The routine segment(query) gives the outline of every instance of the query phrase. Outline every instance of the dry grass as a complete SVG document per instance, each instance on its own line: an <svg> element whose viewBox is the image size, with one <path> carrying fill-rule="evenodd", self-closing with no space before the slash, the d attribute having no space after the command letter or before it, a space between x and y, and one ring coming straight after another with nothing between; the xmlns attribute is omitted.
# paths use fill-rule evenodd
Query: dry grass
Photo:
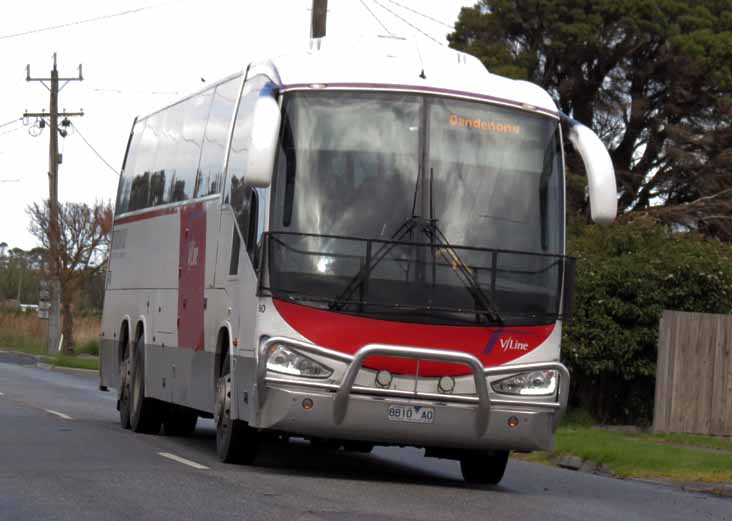
<svg viewBox="0 0 732 521"><path fill-rule="evenodd" d="M47 321L39 318L33 313L0 312L0 348L13 349L34 354L46 354L46 337ZM100 318L92 316L75 317L74 324L74 333L76 346L87 346L97 342L100 329Z"/></svg>

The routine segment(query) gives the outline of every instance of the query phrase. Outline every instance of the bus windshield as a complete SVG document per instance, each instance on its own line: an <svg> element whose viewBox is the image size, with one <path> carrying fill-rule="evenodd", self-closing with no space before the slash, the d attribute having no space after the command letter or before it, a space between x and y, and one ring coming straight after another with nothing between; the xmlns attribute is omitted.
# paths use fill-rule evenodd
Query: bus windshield
<svg viewBox="0 0 732 521"><path fill-rule="evenodd" d="M287 93L283 103L283 122L274 183L269 235L270 289L273 295L346 312L431 321L535 323L554 321L558 313L564 233L562 162L557 120L550 117L488 103L418 94L320 91Z"/></svg>

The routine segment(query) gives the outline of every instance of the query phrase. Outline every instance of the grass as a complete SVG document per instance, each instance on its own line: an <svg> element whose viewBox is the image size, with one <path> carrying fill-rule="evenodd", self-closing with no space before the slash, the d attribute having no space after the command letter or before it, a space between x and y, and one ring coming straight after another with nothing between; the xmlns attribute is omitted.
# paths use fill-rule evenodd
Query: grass
<svg viewBox="0 0 732 521"><path fill-rule="evenodd" d="M35 313L24 313L12 311L0 311L0 348L10 349L36 355L43 355L47 354L46 340L47 320L39 319ZM74 319L74 335L76 343L75 352L81 354L99 355L98 334L100 327L100 318L91 316L79 316Z"/></svg>
<svg viewBox="0 0 732 521"><path fill-rule="evenodd" d="M81 358L76 356L58 355L59 356L45 357L41 357L41 362L48 364L54 367L64 367L82 369L95 370L99 370L99 362L97 358Z"/></svg>
<svg viewBox="0 0 732 521"><path fill-rule="evenodd" d="M587 413L580 411L570 411L563 421L556 434L554 451L517 455L522 460L546 464L551 464L552 457L560 455L574 455L598 464L603 464L619 477L630 478L663 479L678 482L732 482L732 439L686 434L654 434L638 432L616 432L593 426L591 418Z"/></svg>
<svg viewBox="0 0 732 521"><path fill-rule="evenodd" d="M42 320L32 313L20 313L0 312L0 348L6 348L20 351L31 354L42 354L46 352L46 327Z"/></svg>
<svg viewBox="0 0 732 521"><path fill-rule="evenodd" d="M77 354L85 354L89 355L98 356L99 354L99 339L95 337L87 339L84 343L78 342L74 352Z"/></svg>
<svg viewBox="0 0 732 521"><path fill-rule="evenodd" d="M35 313L21 313L13 311L0 311L0 347L35 355L47 355L46 336L47 321L38 318ZM74 334L76 342L75 355L62 355L42 356L41 361L55 367L65 367L98 370L99 364L98 359L99 349L98 332L100 328L100 318L83 316L74 318ZM75 356L77 355L92 355L90 356Z"/></svg>
<svg viewBox="0 0 732 521"><path fill-rule="evenodd" d="M655 442L660 443L678 445L687 445L693 447L699 447L711 449L715 449L732 452L732 438L723 438L689 434L677 433L665 433L661 434L640 434L632 435L644 439L648 439Z"/></svg>

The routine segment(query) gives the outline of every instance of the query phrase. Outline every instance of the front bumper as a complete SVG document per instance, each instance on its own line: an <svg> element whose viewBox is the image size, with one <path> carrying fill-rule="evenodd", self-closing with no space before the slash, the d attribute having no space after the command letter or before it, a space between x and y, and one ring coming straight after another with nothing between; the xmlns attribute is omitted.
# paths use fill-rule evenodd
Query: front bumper
<svg viewBox="0 0 732 521"><path fill-rule="evenodd" d="M553 449L553 434L566 407L569 387L569 372L558 362L524 364L484 368L478 359L470 354L444 350L374 344L366 345L352 356L310 344L280 337L273 337L263 342L258 354L256 391L258 405L255 423L257 427L319 437L370 441L376 443L433 447L476 449L547 450ZM468 365L473 373L476 393L471 395L432 393L379 388L353 385L365 359L373 355L453 362ZM274 376L267 373L266 364L270 346L275 343L286 344L302 352L333 358L349 364L339 384ZM558 392L554 401L533 401L521 399L501 399L489 390L486 379L495 376L510 375L525 371L556 369L560 375ZM434 421L430 425L389 421L387 412L388 404L402 404L434 407ZM515 427L510 427L508 419L513 416L519 420ZM307 410L302 404L307 397L314 405Z"/></svg>

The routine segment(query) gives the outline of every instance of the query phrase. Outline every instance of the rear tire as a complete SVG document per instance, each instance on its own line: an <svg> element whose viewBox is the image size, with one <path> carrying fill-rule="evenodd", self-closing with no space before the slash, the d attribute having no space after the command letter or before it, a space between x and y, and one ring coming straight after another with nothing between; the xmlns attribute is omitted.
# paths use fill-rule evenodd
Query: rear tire
<svg viewBox="0 0 732 521"><path fill-rule="evenodd" d="M158 401L154 399L145 397L144 380L144 341L142 335L136 341L132 359L132 364L130 388L130 424L133 431L139 433L154 434L158 434L161 426L160 405Z"/></svg>
<svg viewBox="0 0 732 521"><path fill-rule="evenodd" d="M470 484L481 485L495 485L500 482L504 474L507 464L509 455L509 451L492 451L494 452L478 453L467 455L460 459L460 465L462 474L465 481Z"/></svg>
<svg viewBox="0 0 732 521"><path fill-rule="evenodd" d="M120 380L118 394L118 407L121 427L127 429L131 429L130 418L130 393L131 367L129 353L129 344L123 346L124 351L122 360L120 363Z"/></svg>
<svg viewBox="0 0 732 521"><path fill-rule="evenodd" d="M217 454L220 460L226 463L249 464L253 463L259 449L259 436L257 431L249 427L244 421L231 419L231 377L230 370L231 364L228 352L222 366L222 373L217 381L214 419L216 426L216 442Z"/></svg>
<svg viewBox="0 0 732 521"><path fill-rule="evenodd" d="M163 428L165 435L172 436L187 437L192 435L195 431L198 419L198 412L178 405L170 405L163 421Z"/></svg>

